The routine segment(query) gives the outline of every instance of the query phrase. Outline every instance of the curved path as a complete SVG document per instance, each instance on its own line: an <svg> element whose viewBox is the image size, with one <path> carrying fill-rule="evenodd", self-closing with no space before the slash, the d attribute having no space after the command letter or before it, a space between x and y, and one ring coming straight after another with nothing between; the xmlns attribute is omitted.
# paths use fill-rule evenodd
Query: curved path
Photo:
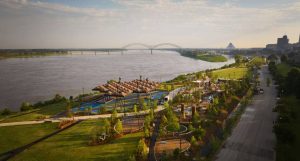
<svg viewBox="0 0 300 161"><path fill-rule="evenodd" d="M273 122L276 118L276 113L272 112L272 108L275 107L276 99L276 91L274 85L266 86L266 79L271 77L268 71L267 66L263 66L260 75L260 81L261 86L264 90L264 94L255 95L251 104L247 106L247 107L239 122L233 131L231 136L227 139L223 147L217 156L217 161L275 161L275 153L274 149L276 141L274 133L272 132Z"/></svg>

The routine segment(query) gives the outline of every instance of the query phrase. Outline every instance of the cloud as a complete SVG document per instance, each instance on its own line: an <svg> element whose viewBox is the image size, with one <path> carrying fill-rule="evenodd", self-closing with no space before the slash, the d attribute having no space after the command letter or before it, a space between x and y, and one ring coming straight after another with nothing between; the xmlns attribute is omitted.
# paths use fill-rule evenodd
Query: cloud
<svg viewBox="0 0 300 161"><path fill-rule="evenodd" d="M288 3L282 7L271 5L265 8L259 7L242 7L239 0L226 1L225 3L214 3L208 0L112 0L113 3L122 7L110 8L81 7L57 3L52 3L44 1L16 0L2 0L0 3L0 8L6 8L6 12L1 15L0 18L5 19L5 15L11 18L4 24L0 25L0 29L11 32L16 31L20 32L18 27L8 27L17 24L22 25L27 22L28 28L38 26L41 33L45 33L47 25L57 27L52 32L63 39L67 36L74 34L83 37L87 37L84 44L82 44L83 39L73 40L74 47L77 44L84 45L97 45L93 41L103 42L102 44L110 43L121 44L138 41L144 41L153 42L162 40L172 42L176 41L184 46L193 46L200 45L204 47L217 44L225 44L233 39L237 41L242 39L239 45L246 46L242 41L247 42L244 38L251 37L264 37L263 39L270 39L271 32L283 32L289 28L294 31L296 27L300 25L300 2L294 2ZM88 36L93 36L93 39L88 40Z"/></svg>

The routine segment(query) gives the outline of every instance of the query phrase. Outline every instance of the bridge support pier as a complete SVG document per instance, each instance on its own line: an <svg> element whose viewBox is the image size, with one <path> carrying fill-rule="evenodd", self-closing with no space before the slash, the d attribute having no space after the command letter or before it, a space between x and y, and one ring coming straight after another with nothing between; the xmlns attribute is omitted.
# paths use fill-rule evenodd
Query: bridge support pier
<svg viewBox="0 0 300 161"><path fill-rule="evenodd" d="M151 53L152 56L153 53L153 49L150 49Z"/></svg>

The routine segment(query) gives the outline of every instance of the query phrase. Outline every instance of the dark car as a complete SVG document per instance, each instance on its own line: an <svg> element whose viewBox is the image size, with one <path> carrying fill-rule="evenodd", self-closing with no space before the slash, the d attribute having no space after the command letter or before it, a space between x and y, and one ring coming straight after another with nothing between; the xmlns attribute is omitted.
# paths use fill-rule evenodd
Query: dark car
<svg viewBox="0 0 300 161"><path fill-rule="evenodd" d="M264 93L264 90L261 88L260 87L259 93L262 94Z"/></svg>

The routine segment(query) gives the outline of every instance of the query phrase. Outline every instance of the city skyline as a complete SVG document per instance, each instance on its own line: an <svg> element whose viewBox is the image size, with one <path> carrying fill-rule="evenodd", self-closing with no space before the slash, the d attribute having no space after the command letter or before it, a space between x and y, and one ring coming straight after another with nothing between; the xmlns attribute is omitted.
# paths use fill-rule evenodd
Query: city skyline
<svg viewBox="0 0 300 161"><path fill-rule="evenodd" d="M262 2L256 0L252 1L248 0L232 0L226 1L218 0L186 1L178 0L128 1L109 0L103 1L93 0L88 2L79 0L71 1L65 0L61 1L57 0L40 1L34 0L4 0L0 2L0 49L13 48L112 48L117 48L133 42L138 42L148 44L155 44L165 42L175 43L183 47L212 48L225 48L231 42L238 48L265 47L266 44L275 43L277 38L287 34L291 43L297 42L299 38L300 16L300 3L295 0L288 0L283 2L278 0L270 0Z"/></svg>

